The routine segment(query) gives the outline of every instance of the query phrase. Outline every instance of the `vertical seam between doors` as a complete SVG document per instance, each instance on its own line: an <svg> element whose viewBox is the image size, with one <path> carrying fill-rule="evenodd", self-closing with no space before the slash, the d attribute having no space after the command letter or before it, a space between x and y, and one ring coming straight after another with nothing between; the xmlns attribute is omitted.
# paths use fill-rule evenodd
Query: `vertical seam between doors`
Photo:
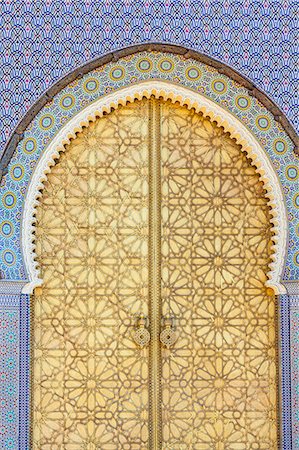
<svg viewBox="0 0 299 450"><path fill-rule="evenodd" d="M161 398L161 351L159 338L160 334L161 310L161 144L160 135L161 105L158 100L151 98L149 105L149 306L150 328L151 337L149 353L149 450L160 450L162 442Z"/></svg>

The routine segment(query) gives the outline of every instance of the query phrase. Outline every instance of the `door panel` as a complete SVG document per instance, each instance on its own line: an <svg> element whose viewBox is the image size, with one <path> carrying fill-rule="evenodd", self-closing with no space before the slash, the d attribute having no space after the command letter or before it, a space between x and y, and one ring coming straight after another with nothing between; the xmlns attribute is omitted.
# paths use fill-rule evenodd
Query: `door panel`
<svg viewBox="0 0 299 450"><path fill-rule="evenodd" d="M265 284L271 253L270 212L263 187L252 163L231 138L213 123L193 111L169 102L151 99L121 107L91 124L70 143L49 175L37 211L36 250L44 284L35 291L34 307L33 448L43 450L113 450L170 450L181 449L208 450L277 449L275 297ZM141 349L135 344L131 334L137 315L142 313L150 319L151 340L148 347ZM173 318L177 341L168 349L160 343L160 333L169 317Z"/></svg>
<svg viewBox="0 0 299 450"><path fill-rule="evenodd" d="M148 350L137 348L130 335L132 319L136 313L148 313L148 102L138 102L91 123L66 149L48 177L37 214L37 254L44 281L42 289L36 289L34 328L35 341L33 389L34 395L34 420L33 448L40 449L147 449L148 431Z"/></svg>
<svg viewBox="0 0 299 450"><path fill-rule="evenodd" d="M228 135L202 116L179 106L170 104L163 106L161 116L162 194L162 287L163 315L174 316L178 340L170 350L163 349L162 381L163 403L163 449L199 449L212 450L272 449L277 448L276 403L275 298L271 290L265 288L266 275L270 261L271 247L270 213L262 183L246 156Z"/></svg>

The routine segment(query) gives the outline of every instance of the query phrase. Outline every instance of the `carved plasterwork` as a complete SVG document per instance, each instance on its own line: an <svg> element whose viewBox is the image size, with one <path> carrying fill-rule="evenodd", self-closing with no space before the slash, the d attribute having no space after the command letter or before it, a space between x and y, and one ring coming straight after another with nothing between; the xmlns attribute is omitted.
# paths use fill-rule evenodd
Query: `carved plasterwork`
<svg viewBox="0 0 299 450"><path fill-rule="evenodd" d="M37 262L35 261L34 222L34 216L39 197L48 173L55 161L59 157L59 153L64 151L64 146L70 142L88 123L117 107L141 98L153 96L174 102L178 102L190 109L194 108L196 112L201 112L205 117L209 117L231 135L252 160L264 184L271 208L273 231L273 253L267 285L273 288L276 293L285 293L285 288L280 282L283 269L287 244L287 215L280 183L270 160L259 143L246 126L230 113L217 104L198 93L184 87L172 83L152 80L144 82L137 85L127 87L107 95L91 104L75 116L62 128L44 151L34 172L26 195L22 223L22 250L30 282L23 289L23 293L30 293L34 288L42 283Z"/></svg>

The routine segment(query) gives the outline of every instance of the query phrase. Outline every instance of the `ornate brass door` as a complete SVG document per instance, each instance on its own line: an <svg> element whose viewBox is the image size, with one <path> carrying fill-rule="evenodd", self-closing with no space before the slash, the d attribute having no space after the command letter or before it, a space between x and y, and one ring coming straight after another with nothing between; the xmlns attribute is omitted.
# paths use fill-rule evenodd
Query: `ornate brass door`
<svg viewBox="0 0 299 450"><path fill-rule="evenodd" d="M49 174L37 212L36 249L44 283L35 293L34 323L33 448L45 450L114 449L203 449L210 450L277 449L275 300L271 291L264 288L271 252L270 214L262 183L250 162L231 138L207 119L183 107L156 100L144 100L121 108L91 124L69 145ZM133 335L140 313L149 318L150 343L142 349L136 344ZM176 336L172 344L169 339L173 332ZM163 343L160 335L165 328Z"/></svg>

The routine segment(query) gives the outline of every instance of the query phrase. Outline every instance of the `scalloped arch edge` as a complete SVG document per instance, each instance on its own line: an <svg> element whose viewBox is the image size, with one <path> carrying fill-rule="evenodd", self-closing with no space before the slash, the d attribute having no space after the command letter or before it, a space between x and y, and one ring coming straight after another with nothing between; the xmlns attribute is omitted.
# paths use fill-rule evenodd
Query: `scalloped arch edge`
<svg viewBox="0 0 299 450"><path fill-rule="evenodd" d="M216 103L197 92L174 83L153 80L142 82L136 85L123 88L99 98L77 114L59 131L55 137L45 149L35 169L25 197L23 217L21 231L21 243L24 261L29 280L21 292L29 294L38 286L43 284L41 279L35 252L35 210L39 203L39 198L48 174L61 152L65 151L65 145L69 144L71 140L76 138L76 134L81 131L97 118L110 113L112 109L116 109L121 105L153 96L174 102L179 102L181 106L185 106L189 109L193 108L197 113L201 113L229 133L230 135L253 162L267 191L268 204L271 208L271 222L274 235L272 239L273 244L270 268L266 285L274 290L275 294L286 294L286 289L281 280L285 260L288 234L287 215L281 185L269 158L255 137L244 125L240 120Z"/></svg>

